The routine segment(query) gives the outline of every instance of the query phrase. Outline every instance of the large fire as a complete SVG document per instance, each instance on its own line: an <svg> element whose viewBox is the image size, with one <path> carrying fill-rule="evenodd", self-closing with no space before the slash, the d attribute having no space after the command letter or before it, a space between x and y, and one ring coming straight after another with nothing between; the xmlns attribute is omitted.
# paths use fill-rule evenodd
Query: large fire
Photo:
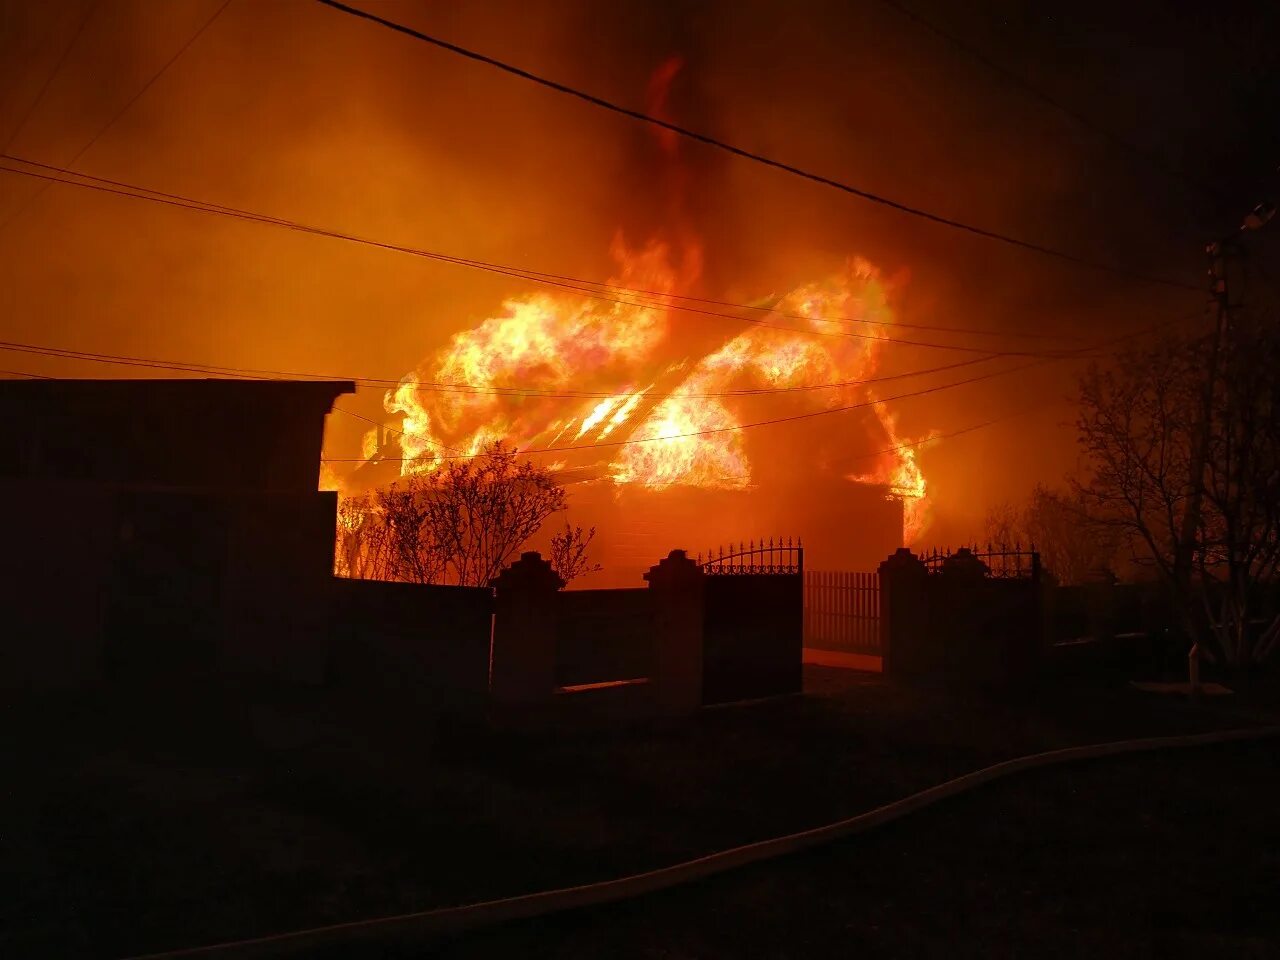
<svg viewBox="0 0 1280 960"><path fill-rule="evenodd" d="M632 250L619 238L612 251L619 268L597 299L572 291L536 292L506 300L498 314L456 334L386 396L385 409L400 416L402 472L434 471L448 456L471 455L498 438L527 451L546 450L550 466L583 471L603 482L657 489L680 486L741 490L754 484L753 431L737 429L742 424L864 403L882 428L880 439L842 433L842 417L833 415L823 427L825 438L863 466L849 475L855 481L884 484L904 500L908 543L917 536L927 520L927 487L911 446L900 438L894 416L864 382L875 374L891 316L886 284L871 263L854 257L838 275L771 299L769 311L749 315L750 323L676 310L674 298L695 280L701 258L693 246L678 270L665 243ZM800 452L797 461L812 470L817 460Z"/></svg>

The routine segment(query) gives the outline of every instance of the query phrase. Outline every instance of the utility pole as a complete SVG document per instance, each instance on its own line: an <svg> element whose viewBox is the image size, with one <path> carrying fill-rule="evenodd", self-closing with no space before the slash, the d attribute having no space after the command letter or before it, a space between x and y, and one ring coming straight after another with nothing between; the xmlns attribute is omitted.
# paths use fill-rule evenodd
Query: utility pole
<svg viewBox="0 0 1280 960"><path fill-rule="evenodd" d="M1174 564L1174 588L1190 626L1190 594L1197 533L1199 529L1204 488L1204 474L1212 432L1213 404L1219 355L1228 333L1230 304L1227 274L1227 258L1234 250L1234 238L1210 243L1206 248L1209 259L1209 287L1211 307L1216 314L1201 402L1191 453L1188 498L1184 512ZM1197 638L1193 631L1191 648L1188 653L1188 678L1191 695L1198 695L1200 688L1199 672L1200 652Z"/></svg>
<svg viewBox="0 0 1280 960"><path fill-rule="evenodd" d="M1190 594L1197 534L1199 528L1205 487L1204 478L1213 428L1214 400L1220 355L1231 334L1231 309L1228 277L1230 262L1243 257L1245 250L1237 238L1246 231L1258 229L1274 216L1276 209L1272 203L1261 203L1252 210L1232 235L1207 245L1210 304L1215 313L1215 322L1203 391L1201 408L1191 451L1188 499L1182 522L1174 565L1174 585L1190 619ZM1188 654L1189 684L1192 695L1199 693L1199 667L1201 653L1195 635Z"/></svg>

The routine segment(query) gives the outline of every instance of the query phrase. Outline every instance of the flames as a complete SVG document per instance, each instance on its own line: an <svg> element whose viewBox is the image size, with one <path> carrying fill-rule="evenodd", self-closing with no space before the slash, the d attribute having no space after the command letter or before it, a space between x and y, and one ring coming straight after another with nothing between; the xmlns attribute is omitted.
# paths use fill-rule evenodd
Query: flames
<svg viewBox="0 0 1280 960"><path fill-rule="evenodd" d="M556 441L584 438L620 425L619 415L631 416L639 400L627 407L648 359L667 337L670 318L661 297L674 291L679 277L668 264L669 248L657 242L640 251L630 251L619 238L612 252L622 268L609 283L655 292L634 302L611 302L566 294L538 293L505 301L501 313L453 336L449 344L387 396L386 410L403 415L401 443L406 472L434 469L445 455L473 455L493 440L504 439L523 447L550 431ZM612 397L586 400L586 409L567 415L565 393L587 394L618 383L625 385ZM444 389L422 389L426 384L444 385Z"/></svg>
<svg viewBox="0 0 1280 960"><path fill-rule="evenodd" d="M915 541L923 531L928 519L927 483L915 457L925 442L910 443L899 438L895 416L889 411L884 401L876 401L873 407L892 445L879 455L879 465L875 471L850 476L856 482L887 483L892 493L902 498L904 505L904 539L909 544Z"/></svg>
<svg viewBox="0 0 1280 960"><path fill-rule="evenodd" d="M604 482L658 489L679 486L741 490L751 485L762 458L756 435L768 432L776 446L787 428L735 429L743 424L865 403L879 425L879 438L849 434L845 417L819 418L821 435L806 434L804 444L824 446L829 457L865 458L869 450L897 448L876 456L870 468L845 473L853 480L885 484L905 500L908 541L918 535L927 515L927 486L911 447L901 440L893 414L860 383L875 374L891 317L886 285L870 262L854 257L838 275L771 299L771 311L743 315L754 324L674 310L672 297L696 279L700 250L689 245L678 268L672 265L672 250L663 242L632 250L619 237L612 251L619 268L597 300L573 291L532 293L506 300L498 313L460 332L386 395L386 410L401 417L403 473L436 470L447 456L472 455L497 438L527 450L550 449L548 466L577 469ZM795 452L796 463L814 463L803 450Z"/></svg>

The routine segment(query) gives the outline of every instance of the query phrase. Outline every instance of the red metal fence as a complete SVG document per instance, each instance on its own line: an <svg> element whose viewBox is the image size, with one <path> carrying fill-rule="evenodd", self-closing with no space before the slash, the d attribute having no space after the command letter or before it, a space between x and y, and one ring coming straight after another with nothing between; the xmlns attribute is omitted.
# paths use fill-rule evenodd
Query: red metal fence
<svg viewBox="0 0 1280 960"><path fill-rule="evenodd" d="M826 571L805 571L805 645L816 648L876 654L880 653L880 596L879 575L873 572Z"/></svg>

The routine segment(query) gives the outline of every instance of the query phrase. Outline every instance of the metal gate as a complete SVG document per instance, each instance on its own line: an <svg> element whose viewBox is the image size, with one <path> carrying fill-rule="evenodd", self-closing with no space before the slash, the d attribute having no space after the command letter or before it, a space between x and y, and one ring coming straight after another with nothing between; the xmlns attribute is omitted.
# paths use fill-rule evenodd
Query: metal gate
<svg viewBox="0 0 1280 960"><path fill-rule="evenodd" d="M714 552L706 559L698 558L706 576L704 618L703 704L720 703L800 692L802 684L803 613L803 552L799 542L772 540Z"/></svg>
<svg viewBox="0 0 1280 960"><path fill-rule="evenodd" d="M806 647L877 655L881 654L880 621L880 586L878 573L843 571L807 571L804 575L804 642Z"/></svg>

